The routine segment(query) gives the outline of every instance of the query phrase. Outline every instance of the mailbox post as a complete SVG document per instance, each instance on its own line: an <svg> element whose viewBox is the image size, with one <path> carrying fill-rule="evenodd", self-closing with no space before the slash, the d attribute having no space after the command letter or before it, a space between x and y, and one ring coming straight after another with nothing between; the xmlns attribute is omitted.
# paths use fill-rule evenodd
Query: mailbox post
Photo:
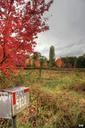
<svg viewBox="0 0 85 128"><path fill-rule="evenodd" d="M12 124L13 128L14 128L18 127L16 125L16 116L13 116L12 119Z"/></svg>
<svg viewBox="0 0 85 128"><path fill-rule="evenodd" d="M29 88L27 87L14 87L16 88L11 88L5 89L0 91L0 118L11 119L12 119L12 122L13 128L16 128L16 118L17 114L27 107L29 104Z"/></svg>

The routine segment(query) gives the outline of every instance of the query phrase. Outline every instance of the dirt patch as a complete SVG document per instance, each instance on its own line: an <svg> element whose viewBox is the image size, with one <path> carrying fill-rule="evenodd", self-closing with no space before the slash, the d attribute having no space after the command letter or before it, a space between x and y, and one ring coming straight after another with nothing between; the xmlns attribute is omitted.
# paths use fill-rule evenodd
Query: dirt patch
<svg viewBox="0 0 85 128"><path fill-rule="evenodd" d="M78 92L85 93L85 84L80 84L75 86L74 86L73 90L77 91Z"/></svg>

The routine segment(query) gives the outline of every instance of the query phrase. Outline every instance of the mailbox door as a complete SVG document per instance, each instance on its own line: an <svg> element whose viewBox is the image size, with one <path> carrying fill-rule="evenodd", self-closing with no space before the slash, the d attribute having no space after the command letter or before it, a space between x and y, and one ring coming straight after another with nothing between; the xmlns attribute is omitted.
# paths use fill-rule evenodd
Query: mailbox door
<svg viewBox="0 0 85 128"><path fill-rule="evenodd" d="M11 111L11 95L8 94L10 93L4 92L0 92L0 118L9 118L10 119L12 114Z"/></svg>
<svg viewBox="0 0 85 128"><path fill-rule="evenodd" d="M28 90L24 91L26 90L21 90L19 91L18 91L14 93L13 94L12 107L13 116L17 114L27 107L29 103L29 91Z"/></svg>

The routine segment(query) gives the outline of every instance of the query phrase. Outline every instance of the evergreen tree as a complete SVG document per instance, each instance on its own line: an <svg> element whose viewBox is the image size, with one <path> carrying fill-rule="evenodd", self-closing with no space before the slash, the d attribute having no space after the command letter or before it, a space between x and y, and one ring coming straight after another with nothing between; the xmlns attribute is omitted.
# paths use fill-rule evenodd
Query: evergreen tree
<svg viewBox="0 0 85 128"><path fill-rule="evenodd" d="M50 47L49 56L49 66L52 67L55 65L55 50L54 46L52 46Z"/></svg>

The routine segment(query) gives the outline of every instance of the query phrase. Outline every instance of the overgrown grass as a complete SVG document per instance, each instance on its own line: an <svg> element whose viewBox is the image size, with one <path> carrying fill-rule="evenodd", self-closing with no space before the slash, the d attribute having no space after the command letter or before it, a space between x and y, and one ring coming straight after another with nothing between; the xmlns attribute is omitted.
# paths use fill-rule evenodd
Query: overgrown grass
<svg viewBox="0 0 85 128"><path fill-rule="evenodd" d="M26 71L28 70L21 72L20 70L19 75L17 80L15 76L13 83L21 84L22 83L25 85L30 87L30 106L26 110L21 113L23 114L18 115L17 122L18 120L18 128L74 128L78 127L79 124L81 124L85 125L85 72L78 72L74 71L66 73L67 72L63 72L49 71L42 71L41 75L41 79L40 77L40 73L38 70Z"/></svg>
<svg viewBox="0 0 85 128"><path fill-rule="evenodd" d="M24 75L25 79L27 79L30 86L31 92L31 104L30 108L35 108L35 116L31 117L29 113L29 118L32 118L31 119L31 128L35 126L32 126L32 123L35 122L36 127L39 128L74 128L78 127L79 124L84 124L85 126L85 94L85 73L83 72L72 72L64 73L52 71L42 71L41 78L39 76L39 72L38 70L36 71L26 71ZM28 74L30 75L27 75Z"/></svg>

